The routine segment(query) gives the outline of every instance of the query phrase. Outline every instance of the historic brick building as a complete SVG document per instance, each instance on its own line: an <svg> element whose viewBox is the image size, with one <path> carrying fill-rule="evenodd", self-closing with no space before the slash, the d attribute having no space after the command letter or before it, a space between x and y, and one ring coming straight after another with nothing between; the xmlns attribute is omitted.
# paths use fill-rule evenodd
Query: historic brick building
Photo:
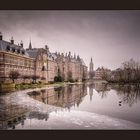
<svg viewBox="0 0 140 140"><path fill-rule="evenodd" d="M10 78L9 80L9 75L10 71L18 71L20 74L20 76L25 75L23 74L30 75L34 74L34 59L31 58L23 47L23 45L22 41L20 45L18 45L14 44L14 42L13 38L11 38L11 42L4 41L2 37L2 34L0 34L0 82L11 82ZM17 82L19 81L18 79Z"/></svg>
<svg viewBox="0 0 140 140"><path fill-rule="evenodd" d="M47 45L46 44L44 48L33 48L30 40L29 47L30 48L24 49L22 40L19 46L19 43L18 45L14 44L14 40L15 39L11 38L11 42L8 42L4 40L2 35L0 32L0 83L4 82L5 83L11 82L11 80L9 77L9 73L12 71L17 71L20 73L20 77L15 81L17 82L21 82L25 81L24 77L28 77L26 81L31 82L33 76L34 78L34 76L40 81L46 81L44 82L54 81L54 77L58 75L58 71L62 77L64 81L67 81L72 78L72 79L77 81L81 81L87 77L87 66L85 65L83 60L78 56L76 58L76 55L72 56L70 51L68 55L66 54L61 53L61 54L57 52L55 53L51 53Z"/></svg>

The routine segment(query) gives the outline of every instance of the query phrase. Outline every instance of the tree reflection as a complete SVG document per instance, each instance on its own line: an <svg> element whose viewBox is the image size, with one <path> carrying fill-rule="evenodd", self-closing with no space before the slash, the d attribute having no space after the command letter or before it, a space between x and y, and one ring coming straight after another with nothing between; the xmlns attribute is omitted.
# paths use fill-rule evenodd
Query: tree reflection
<svg viewBox="0 0 140 140"><path fill-rule="evenodd" d="M95 90L98 92L99 96L101 96L102 99L106 97L107 97L108 93L108 90L109 92L111 88L109 88L111 87L107 85L109 84L104 84L100 82L95 82L94 85ZM90 88L90 87L89 86L89 88Z"/></svg>
<svg viewBox="0 0 140 140"><path fill-rule="evenodd" d="M120 98L119 104L121 107L122 103L127 104L131 107L134 103L137 103L140 99L140 84L126 84L122 85L116 84L107 84L96 83L92 84L89 84L89 91L90 99L92 99L93 91L93 89L95 89L101 97L102 99L107 97L108 94L111 89L118 91L116 92L117 94Z"/></svg>
<svg viewBox="0 0 140 140"><path fill-rule="evenodd" d="M118 91L117 94L120 96L122 103L129 104L130 108L134 103L137 103L140 99L140 85L139 84L129 85L131 84L127 85L117 85L113 86L113 90L114 89Z"/></svg>

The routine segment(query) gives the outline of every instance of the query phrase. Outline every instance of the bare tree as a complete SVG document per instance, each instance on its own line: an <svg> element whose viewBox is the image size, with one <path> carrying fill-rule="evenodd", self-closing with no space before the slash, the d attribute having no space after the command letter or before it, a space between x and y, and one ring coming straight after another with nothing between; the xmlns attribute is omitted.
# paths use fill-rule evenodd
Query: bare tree
<svg viewBox="0 0 140 140"><path fill-rule="evenodd" d="M14 83L17 78L18 80L18 78L20 75L18 71L12 71L9 73L9 77L13 82Z"/></svg>
<svg viewBox="0 0 140 140"><path fill-rule="evenodd" d="M122 63L122 67L118 69L117 68L114 72L114 76L115 78L113 79L119 82L129 83L132 82L140 82L140 66L139 62L137 62L132 59L129 59L131 60Z"/></svg>

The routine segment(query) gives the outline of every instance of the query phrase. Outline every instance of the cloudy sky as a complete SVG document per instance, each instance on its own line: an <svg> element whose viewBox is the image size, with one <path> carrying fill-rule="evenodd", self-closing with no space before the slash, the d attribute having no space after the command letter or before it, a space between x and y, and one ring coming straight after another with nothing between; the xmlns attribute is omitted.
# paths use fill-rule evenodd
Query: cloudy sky
<svg viewBox="0 0 140 140"><path fill-rule="evenodd" d="M108 10L88 11L85 10L81 11L40 11L36 11L0 11L0 31L2 32L4 40L9 41L12 36L13 36L16 44L20 43L20 40L23 40L25 49L29 46L30 38L32 42L32 46L36 48L44 47L46 43L49 47L51 52L59 51L64 53L71 51L73 55L75 53L80 55L84 60L87 66L89 66L90 58L93 57L94 66L94 70L99 66L109 67L107 68L114 69L120 67L122 62L133 58L137 61L140 60L139 53L140 55L140 11L133 10L127 11L123 10L113 11L114 10L106 11Z"/></svg>

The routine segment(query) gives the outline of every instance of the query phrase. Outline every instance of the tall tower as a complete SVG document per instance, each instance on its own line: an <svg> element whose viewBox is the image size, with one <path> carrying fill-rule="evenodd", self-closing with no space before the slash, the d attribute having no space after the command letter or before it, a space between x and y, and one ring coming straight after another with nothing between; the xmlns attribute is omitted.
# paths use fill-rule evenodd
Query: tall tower
<svg viewBox="0 0 140 140"><path fill-rule="evenodd" d="M94 75L94 65L92 59L92 57L89 65L89 79L93 79Z"/></svg>
<svg viewBox="0 0 140 140"><path fill-rule="evenodd" d="M94 71L93 68L93 64L92 57L90 63L89 68L89 72L93 72Z"/></svg>

